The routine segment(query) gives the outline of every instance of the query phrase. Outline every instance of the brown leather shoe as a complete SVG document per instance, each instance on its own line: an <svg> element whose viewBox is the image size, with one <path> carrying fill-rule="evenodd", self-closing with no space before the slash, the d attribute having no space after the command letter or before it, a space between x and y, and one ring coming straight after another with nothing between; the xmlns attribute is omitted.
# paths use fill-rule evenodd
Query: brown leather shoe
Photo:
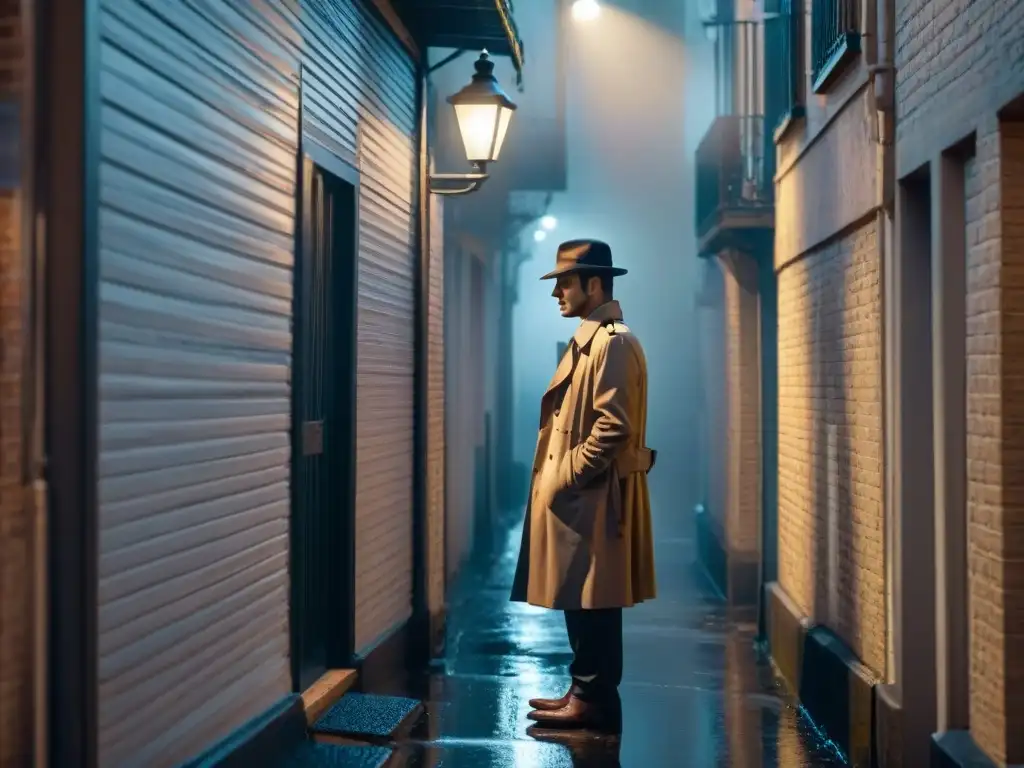
<svg viewBox="0 0 1024 768"><path fill-rule="evenodd" d="M612 706L603 706L595 702L588 702L571 695L568 703L559 709L551 710L534 710L528 714L528 718L537 722L545 728L566 729L584 729L601 731L607 733L616 733L621 731L621 715Z"/></svg>
<svg viewBox="0 0 1024 768"><path fill-rule="evenodd" d="M529 704L532 709L537 710L548 711L560 709L568 704L571 696L571 690L565 693L562 697L556 699L540 698L529 699Z"/></svg>

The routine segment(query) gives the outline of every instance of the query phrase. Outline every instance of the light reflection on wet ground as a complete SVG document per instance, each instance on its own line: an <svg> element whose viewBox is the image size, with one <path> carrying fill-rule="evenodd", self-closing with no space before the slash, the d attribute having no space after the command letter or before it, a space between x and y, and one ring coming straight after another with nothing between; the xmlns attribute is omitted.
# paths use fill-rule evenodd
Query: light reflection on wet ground
<svg viewBox="0 0 1024 768"><path fill-rule="evenodd" d="M516 527L499 537L493 553L476 552L449 601L447 653L431 670L388 692L413 694L427 701L427 718L399 750L399 765L456 768L542 768L623 766L627 768L739 768L829 766L843 763L818 741L809 724L774 687L768 667L758 661L753 647L755 616L729 613L694 566L695 548L692 538L658 536L659 599L625 612L626 668L622 687L623 731L621 738L528 731L528 697L561 695L567 686L566 668L570 658L561 615L508 601L520 535Z"/></svg>

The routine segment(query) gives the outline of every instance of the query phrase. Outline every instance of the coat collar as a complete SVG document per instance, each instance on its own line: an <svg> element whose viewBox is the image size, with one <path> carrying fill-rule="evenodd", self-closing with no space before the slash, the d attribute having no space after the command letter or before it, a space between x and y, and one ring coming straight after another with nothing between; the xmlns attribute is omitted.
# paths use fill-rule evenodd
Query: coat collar
<svg viewBox="0 0 1024 768"><path fill-rule="evenodd" d="M573 336L578 348L582 350L589 344L598 329L611 320L621 321L623 317L619 301L611 300L596 308L580 325Z"/></svg>
<svg viewBox="0 0 1024 768"><path fill-rule="evenodd" d="M573 338L578 348L582 350L591 342L598 329L610 320L622 320L622 314L620 306L617 301L612 300L596 308L580 325L574 334ZM574 362L570 349L563 356L555 373L546 390L545 395L551 393L569 377L573 370Z"/></svg>

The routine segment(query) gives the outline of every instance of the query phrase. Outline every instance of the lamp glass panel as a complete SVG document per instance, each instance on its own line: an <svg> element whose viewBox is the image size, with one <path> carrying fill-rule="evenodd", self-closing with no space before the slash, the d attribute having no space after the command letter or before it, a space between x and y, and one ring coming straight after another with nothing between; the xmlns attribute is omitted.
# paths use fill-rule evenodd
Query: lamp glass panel
<svg viewBox="0 0 1024 768"><path fill-rule="evenodd" d="M458 104L454 107L467 158L471 162L487 162L492 160L492 153L495 142L495 132L499 117L500 106L496 104Z"/></svg>
<svg viewBox="0 0 1024 768"><path fill-rule="evenodd" d="M514 110L504 107L499 107L500 111L497 136L494 145L492 161L497 161L499 157Z"/></svg>

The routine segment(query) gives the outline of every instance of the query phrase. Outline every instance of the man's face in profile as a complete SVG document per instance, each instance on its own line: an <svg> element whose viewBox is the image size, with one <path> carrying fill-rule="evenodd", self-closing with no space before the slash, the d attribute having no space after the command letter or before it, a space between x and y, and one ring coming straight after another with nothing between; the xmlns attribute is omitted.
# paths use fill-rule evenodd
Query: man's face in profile
<svg viewBox="0 0 1024 768"><path fill-rule="evenodd" d="M588 296L577 273L570 273L564 275L560 275L556 280L552 295L557 299L562 317L572 318L581 316L588 302Z"/></svg>

